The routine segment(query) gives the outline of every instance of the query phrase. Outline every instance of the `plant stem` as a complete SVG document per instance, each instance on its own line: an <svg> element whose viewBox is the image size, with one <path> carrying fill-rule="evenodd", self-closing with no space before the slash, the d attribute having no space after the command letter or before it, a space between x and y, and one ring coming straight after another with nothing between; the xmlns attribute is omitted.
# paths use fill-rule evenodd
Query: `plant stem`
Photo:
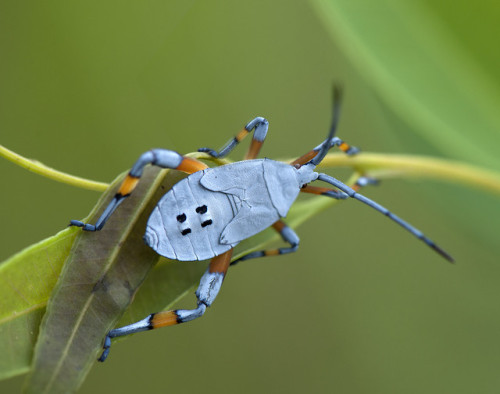
<svg viewBox="0 0 500 394"><path fill-rule="evenodd" d="M367 153L362 153L355 156L348 156L338 153L327 155L318 167L322 168L345 167L351 168L359 173L381 178L411 177L437 179L475 187L500 195L500 173L476 166L455 161L421 156ZM51 179L74 186L95 191L103 191L107 189L108 184L78 177L55 170L37 161L25 158L0 145L0 155L16 164L33 172ZM218 165L232 163L226 159L215 159L204 153L195 152L185 155L193 158L215 161Z"/></svg>
<svg viewBox="0 0 500 394"><path fill-rule="evenodd" d="M347 167L352 168L361 173L367 174L379 178L412 177L443 180L465 185L476 187L493 193L500 194L500 173L480 167L456 161L427 157L412 155L401 155L366 153L362 153L355 156L350 156L334 153L326 156L320 165L322 167Z"/></svg>
<svg viewBox="0 0 500 394"><path fill-rule="evenodd" d="M90 180L75 176L55 170L38 161L25 158L10 150L1 145L0 146L0 156L4 157L8 160L30 171L59 182L86 189L97 191L103 191L107 189L109 185L105 183Z"/></svg>

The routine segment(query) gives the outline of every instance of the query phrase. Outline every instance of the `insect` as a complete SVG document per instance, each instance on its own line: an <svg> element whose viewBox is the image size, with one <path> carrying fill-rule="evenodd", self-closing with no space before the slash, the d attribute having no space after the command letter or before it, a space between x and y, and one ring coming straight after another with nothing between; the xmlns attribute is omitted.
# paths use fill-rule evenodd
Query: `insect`
<svg viewBox="0 0 500 394"><path fill-rule="evenodd" d="M299 245L299 236L282 220L301 191L338 199L354 198L382 213L424 242L447 260L453 261L452 257L414 227L374 201L358 193L360 187L373 182L370 178L361 177L353 188L326 174L315 172L315 168L324 158L330 148L337 147L348 155L356 154L359 150L334 136L339 118L341 90L334 86L333 120L328 136L324 142L289 164L268 159L256 159L267 135L268 121L261 117L253 119L219 151L203 147L199 150L219 159L230 153L243 138L253 131L253 136L250 147L243 161L212 168L197 160L183 156L171 150L155 149L142 154L123 181L117 193L94 225L72 220L70 225L82 227L86 231L100 231L110 216L134 189L142 175L144 167L150 164L186 172L190 175L173 186L160 200L149 217L144 238L145 242L160 255L182 261L211 260L208 268L201 278L196 294L197 308L190 310L174 310L154 313L135 323L111 330L104 340L104 349L99 361L104 361L109 354L112 338L190 321L202 316L218 295L229 266L243 260L296 252ZM275 249L252 252L231 262L233 248L241 241L262 231L270 226L275 229L289 246ZM309 184L315 181L321 181L335 187L335 189L313 186Z"/></svg>

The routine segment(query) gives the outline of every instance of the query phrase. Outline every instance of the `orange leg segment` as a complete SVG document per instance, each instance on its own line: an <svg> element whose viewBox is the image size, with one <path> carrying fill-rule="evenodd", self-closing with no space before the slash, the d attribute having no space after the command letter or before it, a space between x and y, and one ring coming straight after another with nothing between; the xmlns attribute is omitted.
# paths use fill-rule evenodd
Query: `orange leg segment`
<svg viewBox="0 0 500 394"><path fill-rule="evenodd" d="M209 167L208 166L202 162L196 159L187 157L183 157L183 158L180 164L175 169L191 174L205 169Z"/></svg>
<svg viewBox="0 0 500 394"><path fill-rule="evenodd" d="M244 160L251 160L257 158L261 148L263 144L263 141L259 141L255 139L253 139L249 148L249 149L244 158Z"/></svg>

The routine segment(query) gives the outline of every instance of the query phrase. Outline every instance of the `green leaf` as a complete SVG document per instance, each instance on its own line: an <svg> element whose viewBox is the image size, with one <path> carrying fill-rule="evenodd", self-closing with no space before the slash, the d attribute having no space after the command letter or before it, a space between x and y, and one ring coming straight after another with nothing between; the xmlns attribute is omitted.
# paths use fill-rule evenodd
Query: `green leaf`
<svg viewBox="0 0 500 394"><path fill-rule="evenodd" d="M7 261L0 265L0 379L4 379L27 371L33 354L33 349L38 332L38 328L48 300L58 278L64 261L69 252L77 233L74 229L66 229L53 236L34 245L17 254Z"/></svg>
<svg viewBox="0 0 500 394"><path fill-rule="evenodd" d="M423 3L392 0L383 0L375 2L361 2L346 0L310 0L332 38L356 70L358 75L373 89L390 111L407 124L437 150L451 157L499 169L500 161L497 152L497 143L500 126L498 111L499 92L492 88L496 85L439 23Z"/></svg>
<svg viewBox="0 0 500 394"><path fill-rule="evenodd" d="M168 308L195 286L206 267L206 263L169 261L157 255L143 243L142 237L149 214L160 197L184 175L178 172L148 168L137 189L112 217L101 232L87 233L75 228L69 228L23 251L0 266L0 377L8 377L28 371L35 341L38 336L34 361L27 388L28 392L63 392L77 390L101 351L103 338L111 328L137 321L152 313ZM362 154L353 158L337 155L327 155L323 167L348 166L362 172L384 169L383 177L388 177L417 171L419 176L447 179L498 191L498 174L436 160L413 157ZM285 221L294 228L338 201L326 198L307 198L294 204ZM237 245L234 258L261 248L280 237L276 232L269 229ZM121 175L100 200L86 222L94 222L112 197L121 180ZM51 297L39 336L38 328L50 296ZM347 183L353 183L356 178L355 174ZM194 157L205 157L199 154Z"/></svg>
<svg viewBox="0 0 500 394"><path fill-rule="evenodd" d="M155 263L159 260L118 325L126 324L140 319L153 312L167 308L195 286L206 267L203 263L182 263L161 258L143 244L142 235L149 212L160 197L184 175L178 173L148 169L134 194L121 206L103 230L97 233L87 233L75 228L69 228L19 253L0 266L0 350L0 379L28 372L39 325L52 292L53 294L44 318L27 387L27 392L56 392L72 390L79 386L101 351L102 341L107 331L115 325L134 297L136 291ZM337 201L329 199L308 199L297 204L291 209L287 222L294 227ZM235 258L250 251L262 248L271 241L280 239L276 232L268 230L240 244L235 253ZM118 177L100 200L86 222L93 222L109 201L122 177Z"/></svg>
<svg viewBox="0 0 500 394"><path fill-rule="evenodd" d="M109 221L103 230L93 234L74 229L64 230L73 237L78 234L49 302L42 323L36 346L31 371L27 379L26 393L46 393L71 392L78 388L102 351L102 341L108 331L115 326L127 308L127 312L122 318L120 325L139 320L151 313L168 307L197 284L201 275L206 268L206 264L173 262L163 258L136 296L139 287L160 258L155 252L145 245L142 239L146 222L152 209L162 195L184 175L176 172L148 168L134 193ZM329 199L319 199L311 203L307 202L299 203L290 214L289 221L290 225L297 225L320 210L336 202ZM275 232L267 231L241 244L236 252L235 257L263 247L266 242L279 237ZM87 221L93 223L115 193L121 178L118 178L100 201ZM26 350L31 350L33 336L30 341L24 341ZM35 328L44 310L39 307ZM25 364L29 356L23 359ZM133 305L129 306L135 297Z"/></svg>

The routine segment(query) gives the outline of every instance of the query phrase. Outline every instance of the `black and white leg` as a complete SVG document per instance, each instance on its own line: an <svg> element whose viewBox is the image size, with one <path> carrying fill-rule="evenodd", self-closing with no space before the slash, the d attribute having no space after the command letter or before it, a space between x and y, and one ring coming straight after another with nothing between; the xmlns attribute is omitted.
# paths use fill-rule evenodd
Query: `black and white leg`
<svg viewBox="0 0 500 394"><path fill-rule="evenodd" d="M162 149L154 149L141 155L125 178L116 194L99 218L95 225L87 224L77 220L71 220L70 225L81 227L86 231L96 231L101 230L107 220L116 209L131 193L135 188L141 176L146 165L150 164L164 168L176 169L190 174L208 168L208 166L196 159L185 157L174 151Z"/></svg>
<svg viewBox="0 0 500 394"><path fill-rule="evenodd" d="M104 362L109 354L111 343L111 339L122 336L187 322L203 316L206 310L215 300L220 290L228 268L229 266L233 249L213 258L207 270L202 277L198 288L196 292L197 302L197 308L190 310L171 310L152 314L137 322L129 325L111 330L107 335L104 341L103 352L98 361Z"/></svg>

